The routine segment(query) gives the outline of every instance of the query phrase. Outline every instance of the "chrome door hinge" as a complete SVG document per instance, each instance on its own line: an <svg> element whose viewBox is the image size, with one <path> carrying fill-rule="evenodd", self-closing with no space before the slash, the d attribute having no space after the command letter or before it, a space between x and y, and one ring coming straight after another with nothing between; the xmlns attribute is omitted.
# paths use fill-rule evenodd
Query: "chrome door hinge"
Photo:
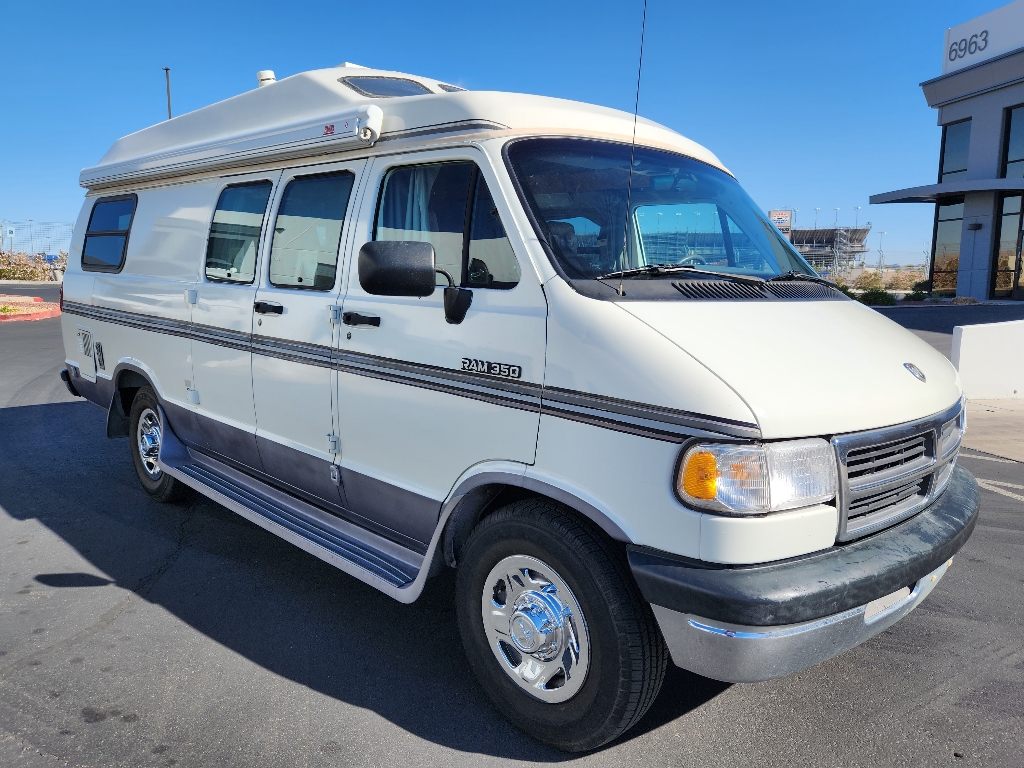
<svg viewBox="0 0 1024 768"><path fill-rule="evenodd" d="M341 324L342 320L342 306L338 305L328 305L327 308L328 322L334 325Z"/></svg>
<svg viewBox="0 0 1024 768"><path fill-rule="evenodd" d="M186 389L188 401L191 404L196 405L200 404L200 398L199 394L197 390L192 388L188 388Z"/></svg>
<svg viewBox="0 0 1024 768"><path fill-rule="evenodd" d="M327 434L327 449L328 453L337 455L339 452L339 440L338 436L331 434Z"/></svg>
<svg viewBox="0 0 1024 768"><path fill-rule="evenodd" d="M197 302L197 289L187 289L184 293L184 299L187 304L191 305L195 305Z"/></svg>
<svg viewBox="0 0 1024 768"><path fill-rule="evenodd" d="M332 482L336 487L341 487L341 481L340 468L336 465L332 465L330 469L330 473Z"/></svg>

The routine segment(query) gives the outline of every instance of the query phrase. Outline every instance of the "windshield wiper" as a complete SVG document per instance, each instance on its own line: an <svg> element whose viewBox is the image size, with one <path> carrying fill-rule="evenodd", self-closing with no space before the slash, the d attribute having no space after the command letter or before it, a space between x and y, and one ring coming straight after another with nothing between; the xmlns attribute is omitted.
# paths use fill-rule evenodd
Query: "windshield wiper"
<svg viewBox="0 0 1024 768"><path fill-rule="evenodd" d="M618 277L622 278L640 275L656 276L662 274L671 274L686 273L712 276L718 278L735 282L751 284L761 284L765 282L763 279L751 276L744 276L707 270L702 270L690 265L676 265L654 264L631 269L618 271L599 276L593 279L602 280Z"/></svg>
<svg viewBox="0 0 1024 768"><path fill-rule="evenodd" d="M800 280L812 282L836 288L837 284L834 282L816 275L812 275L792 270L770 278L766 282L794 280Z"/></svg>

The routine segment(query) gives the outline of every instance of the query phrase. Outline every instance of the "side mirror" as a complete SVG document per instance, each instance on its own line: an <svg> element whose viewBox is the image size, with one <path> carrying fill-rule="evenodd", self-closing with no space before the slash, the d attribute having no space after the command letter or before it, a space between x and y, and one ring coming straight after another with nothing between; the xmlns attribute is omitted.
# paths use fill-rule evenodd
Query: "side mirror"
<svg viewBox="0 0 1024 768"><path fill-rule="evenodd" d="M358 257L358 274L360 285L367 293L375 295L425 297L433 294L435 289L435 254L431 243L411 241L370 241L361 246Z"/></svg>

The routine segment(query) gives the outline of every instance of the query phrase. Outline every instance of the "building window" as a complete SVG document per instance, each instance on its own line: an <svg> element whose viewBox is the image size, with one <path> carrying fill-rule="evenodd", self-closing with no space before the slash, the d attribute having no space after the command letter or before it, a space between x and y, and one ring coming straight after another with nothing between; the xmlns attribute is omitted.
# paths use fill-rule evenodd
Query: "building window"
<svg viewBox="0 0 1024 768"><path fill-rule="evenodd" d="M1003 178L1024 178L1024 106L1007 110L1006 122L1005 139Z"/></svg>
<svg viewBox="0 0 1024 768"><path fill-rule="evenodd" d="M969 119L964 121L944 126L940 167L939 182L943 183L965 178L966 174L971 128L971 123Z"/></svg>
<svg viewBox="0 0 1024 768"><path fill-rule="evenodd" d="M1021 210L1022 194L1006 195L1002 200L994 261L992 291L992 298L1007 298L1012 296L1017 278L1020 256Z"/></svg>
<svg viewBox="0 0 1024 768"><path fill-rule="evenodd" d="M933 294L944 295L955 295L959 260L964 203L962 198L950 198L937 205L932 264L931 286Z"/></svg>

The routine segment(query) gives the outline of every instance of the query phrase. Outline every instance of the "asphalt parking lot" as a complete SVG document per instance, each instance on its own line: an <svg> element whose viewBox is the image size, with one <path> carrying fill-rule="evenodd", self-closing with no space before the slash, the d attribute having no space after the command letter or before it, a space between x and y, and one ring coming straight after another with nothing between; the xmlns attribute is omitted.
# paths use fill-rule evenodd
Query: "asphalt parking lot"
<svg viewBox="0 0 1024 768"><path fill-rule="evenodd" d="M982 516L975 533L931 596L903 621L864 645L825 664L781 681L730 687L671 667L660 697L639 727L594 755L569 756L546 749L524 737L492 709L468 671L456 631L450 573L434 579L418 603L401 605L198 496L183 506L155 505L139 487L124 440L107 440L101 410L69 395L57 377L63 359L58 320L0 324L0 766L200 766L469 765L565 763L624 766L849 765L1021 765L1024 741L1024 464L967 451L961 463L982 480Z"/></svg>

